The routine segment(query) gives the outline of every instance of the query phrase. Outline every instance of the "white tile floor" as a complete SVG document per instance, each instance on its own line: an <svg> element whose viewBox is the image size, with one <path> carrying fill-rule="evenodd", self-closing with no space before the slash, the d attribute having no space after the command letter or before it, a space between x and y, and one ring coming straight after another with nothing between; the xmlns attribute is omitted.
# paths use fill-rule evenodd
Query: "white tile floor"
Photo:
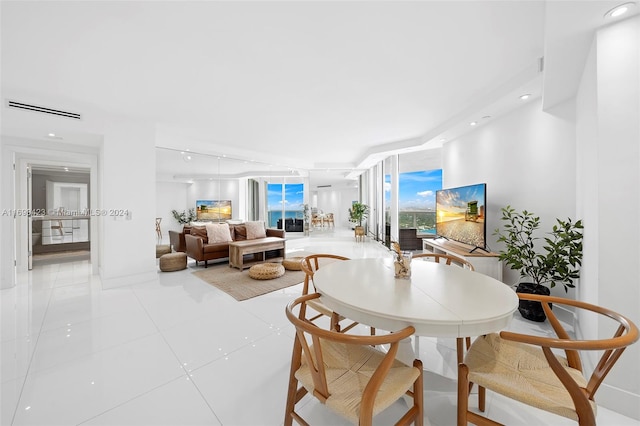
<svg viewBox="0 0 640 426"><path fill-rule="evenodd" d="M21 274L16 288L0 291L1 325L1 388L0 425L282 425L293 331L284 315L284 305L300 293L300 285L241 302L205 283L190 273L198 269L191 260L186 271L159 273L156 281L103 291L98 277L89 275L88 261L81 261L37 266L32 272ZM455 353L453 340L422 338L421 355L426 367L425 376L427 425L455 425ZM390 256L382 245L374 242L356 243L348 231L315 231L310 238L293 238L287 243L289 252L301 251L334 253L354 258ZM509 425L575 424L565 419L545 414L489 394L488 413ZM313 425L342 425L344 421L307 396L302 412ZM636 425L640 423L600 407L597 422L604 425ZM391 424L403 409L403 402L398 402L375 420L378 425ZM512 327L532 327L516 317Z"/></svg>

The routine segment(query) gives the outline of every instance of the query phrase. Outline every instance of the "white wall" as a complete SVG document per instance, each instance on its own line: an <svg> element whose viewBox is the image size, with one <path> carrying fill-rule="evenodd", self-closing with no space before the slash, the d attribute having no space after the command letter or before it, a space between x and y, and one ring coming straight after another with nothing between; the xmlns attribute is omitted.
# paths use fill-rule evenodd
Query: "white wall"
<svg viewBox="0 0 640 426"><path fill-rule="evenodd" d="M149 280L157 279L157 269L154 249L156 242L155 224L156 188L155 175L155 126L146 123L130 122L123 118L113 118L106 125L104 131L104 142L100 156L101 188L99 199L99 208L108 212L117 209L126 209L132 214L128 217L106 215L98 218L102 254L100 274L104 289Z"/></svg>
<svg viewBox="0 0 640 426"><path fill-rule="evenodd" d="M32 181L32 208L35 210L46 210L48 194L46 188L46 181L58 182L79 183L89 186L90 181L90 177L88 172L83 174L75 173L70 176L66 176L61 174L51 174L41 171L34 171Z"/></svg>
<svg viewBox="0 0 640 426"><path fill-rule="evenodd" d="M598 134L596 59L595 44L589 53L580 83L576 99L577 179L577 212L588 226L584 233L583 244L583 262L579 287L577 291L578 299L597 304L599 280L599 252L598 237L600 230L598 189L599 181ZM598 325L597 317L590 315L579 314L578 334L585 338L593 338L597 336L596 332ZM593 356L587 355L591 366L595 362Z"/></svg>
<svg viewBox="0 0 640 426"><path fill-rule="evenodd" d="M493 235L494 230L500 226L501 208L509 204L517 210L526 209L541 217L541 231L551 230L556 218L575 217L575 175L576 171L575 148L575 127L573 123L541 111L541 101L533 100L505 116L496 119L457 140L446 143L443 147L443 188L480 183L487 183L487 201L486 214L487 244L492 251L497 252L502 248ZM505 283L512 284L518 281L520 275L516 272L504 267L503 275ZM565 296L564 288L555 287L551 293Z"/></svg>
<svg viewBox="0 0 640 426"><path fill-rule="evenodd" d="M585 277L581 280L580 299L618 311L640 325L640 286L640 226L632 215L640 208L640 62L640 16L600 29L591 50L581 81L577 98L577 112L578 144L580 148L580 176L578 192L583 200L580 206L588 220L585 224ZM640 420L640 348L638 344L628 348L609 375L598 394L600 404ZM611 336L612 331L605 320L597 324L581 319L581 331L588 338Z"/></svg>
<svg viewBox="0 0 640 426"><path fill-rule="evenodd" d="M566 294L562 288L555 287L551 293L601 305L628 316L635 324L640 324L640 247L640 225L637 220L627 220L628 213L640 209L640 70L640 16L600 29L586 63L577 96L554 111L562 111L562 117L542 112L540 100L528 104L443 147L443 186L450 187L487 182L487 216L488 243L493 251L501 249L491 232L499 225L500 208L508 204L518 210L527 209L540 216L543 230L552 227L555 218L582 218L585 224L583 267L577 289ZM640 420L640 344L627 349L598 391L597 400L600 405ZM610 337L613 331L607 321L595 322L593 318L580 317L578 332L587 338ZM505 282L515 282L518 274L505 269ZM588 374L593 366L592 357L584 357L585 368Z"/></svg>
<svg viewBox="0 0 640 426"><path fill-rule="evenodd" d="M334 223L336 228L345 228L349 226L349 218L348 211L351 206L352 202L358 200L358 190L354 187L346 187L342 188L318 189L317 194L317 208L320 209L325 213L334 213Z"/></svg>
<svg viewBox="0 0 640 426"><path fill-rule="evenodd" d="M191 208L195 208L195 202L192 204L188 202L188 188L193 184L174 182L156 182L156 204L155 215L162 218L161 227L164 241L168 241L168 231L173 230L178 232L182 230L182 226L173 217L170 211L175 210L180 212Z"/></svg>
<svg viewBox="0 0 640 426"><path fill-rule="evenodd" d="M232 200L232 215L234 219L246 220L246 193L247 179L222 179L218 187L218 179L199 181L192 183L168 182L156 182L156 217L162 217L161 227L164 239L168 238L168 230L182 231L182 226L176 222L170 211L175 209L179 211L191 209L196 207L196 200Z"/></svg>
<svg viewBox="0 0 640 426"><path fill-rule="evenodd" d="M196 200L231 200L232 218L245 220L245 217L239 217L239 212L244 211L244 205L247 201L243 198L241 201L239 186L241 181L237 179L216 179L212 180L196 181L187 188L187 206L196 208Z"/></svg>
<svg viewBox="0 0 640 426"><path fill-rule="evenodd" d="M10 288L14 285L13 279L12 254L12 244L13 236L11 232L11 218L8 212L4 213L4 209L9 208L12 182L10 168L8 158L9 152L0 142L0 290Z"/></svg>

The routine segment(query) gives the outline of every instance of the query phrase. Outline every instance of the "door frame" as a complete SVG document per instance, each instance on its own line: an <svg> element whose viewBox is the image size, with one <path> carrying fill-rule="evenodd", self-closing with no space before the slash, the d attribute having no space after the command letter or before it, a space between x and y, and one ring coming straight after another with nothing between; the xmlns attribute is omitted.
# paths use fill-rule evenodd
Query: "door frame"
<svg viewBox="0 0 640 426"><path fill-rule="evenodd" d="M60 166L79 167L88 169L90 174L90 190L89 209L93 211L97 210L100 189L98 179L98 153L85 152L63 152L55 150L14 147L16 172L14 183L13 193L17 211L23 210L27 211L29 203L27 184L27 167L31 165ZM28 223L31 217L23 216L17 216L14 221L13 232L15 240L15 248L16 270L20 272L28 270L30 243L30 234L28 234ZM90 254L92 274L97 275L99 271L99 254L100 240L98 220L90 220Z"/></svg>

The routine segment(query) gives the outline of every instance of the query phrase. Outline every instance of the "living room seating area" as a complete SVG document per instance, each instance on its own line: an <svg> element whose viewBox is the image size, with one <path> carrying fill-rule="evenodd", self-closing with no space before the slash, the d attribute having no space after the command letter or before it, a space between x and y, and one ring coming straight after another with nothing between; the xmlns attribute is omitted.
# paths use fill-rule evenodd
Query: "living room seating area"
<svg viewBox="0 0 640 426"><path fill-rule="evenodd" d="M257 221L252 221L240 224L216 223L212 222L204 225L194 225L184 226L182 232L169 231L170 241L174 251L184 252L197 263L204 262L205 268L208 267L208 261L213 260L230 258L229 243L233 242L250 240L258 244L271 237L284 240L286 230L266 228L263 222Z"/></svg>

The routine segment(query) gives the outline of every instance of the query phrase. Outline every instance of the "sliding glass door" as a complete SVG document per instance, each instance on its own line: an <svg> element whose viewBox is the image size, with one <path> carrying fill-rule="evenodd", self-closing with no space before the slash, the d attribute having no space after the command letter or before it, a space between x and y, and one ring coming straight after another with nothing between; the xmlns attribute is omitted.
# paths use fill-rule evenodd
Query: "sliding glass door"
<svg viewBox="0 0 640 426"><path fill-rule="evenodd" d="M267 203L268 209L267 226L273 228L286 229L289 231L297 231L304 218L304 184L300 183L291 184L275 183L267 183ZM299 232L303 232L301 227Z"/></svg>

